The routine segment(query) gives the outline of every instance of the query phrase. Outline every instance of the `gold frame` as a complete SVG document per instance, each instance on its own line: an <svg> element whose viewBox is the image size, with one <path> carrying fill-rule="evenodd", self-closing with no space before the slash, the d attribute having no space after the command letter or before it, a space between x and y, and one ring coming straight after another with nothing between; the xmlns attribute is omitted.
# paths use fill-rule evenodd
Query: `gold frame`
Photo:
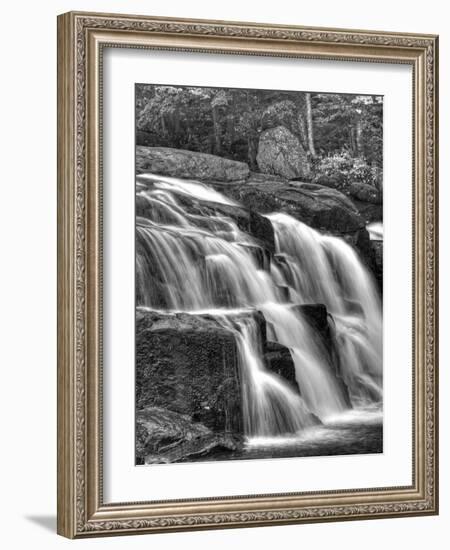
<svg viewBox="0 0 450 550"><path fill-rule="evenodd" d="M71 538L92 536L252 526L434 514L438 514L437 321L438 192L437 188L438 36L245 23L70 12L58 17L58 533ZM414 267L413 326L413 482L411 486L319 492L137 503L103 504L102 499L102 386L102 311L101 122L102 50L105 46L278 56L411 64L413 68L413 154L413 263Z"/></svg>

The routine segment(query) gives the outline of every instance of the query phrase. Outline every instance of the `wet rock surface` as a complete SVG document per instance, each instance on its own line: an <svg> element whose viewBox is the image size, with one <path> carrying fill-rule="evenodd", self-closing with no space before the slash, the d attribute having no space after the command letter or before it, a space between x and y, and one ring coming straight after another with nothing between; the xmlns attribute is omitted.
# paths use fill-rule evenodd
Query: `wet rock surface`
<svg viewBox="0 0 450 550"><path fill-rule="evenodd" d="M226 196L243 204L251 211L255 212L256 219L260 220L263 214L281 211L310 226L322 232L344 238L351 245L356 249L369 269L373 271L375 267L373 253L368 233L366 229L366 219L361 214L350 198L343 193L331 188L315 184L296 182L290 182L265 174L258 174L252 173L248 181L244 183L236 183L225 186L215 184L215 188ZM270 230L265 225L261 224L256 233L263 236L269 250L271 250L272 242ZM378 219L379 211L373 213L368 218ZM378 205L371 205L378 209Z"/></svg>
<svg viewBox="0 0 450 550"><path fill-rule="evenodd" d="M325 353L328 363L336 378L336 380L340 387L344 398L350 408L351 402L349 392L346 384L342 376L339 356L337 348L338 344L335 337L335 324L333 316L330 314L324 304L303 304L292 306L292 309L306 320L312 330L311 335L315 342Z"/></svg>
<svg viewBox="0 0 450 550"><path fill-rule="evenodd" d="M276 342L266 341L264 348L264 355L263 353L266 368L276 374L289 383L292 388L297 392L300 391L296 380L295 371L295 367L290 350L286 347Z"/></svg>
<svg viewBox="0 0 450 550"><path fill-rule="evenodd" d="M138 410L147 407L164 407L170 404L170 411L187 415L195 422L200 422L213 431L242 433L241 396L241 386L235 339L232 333L222 328L211 317L186 314L169 314L139 309L136 315L136 406Z"/></svg>
<svg viewBox="0 0 450 550"><path fill-rule="evenodd" d="M374 263L374 272L380 287L382 290L383 280L383 241L377 241L373 240L375 241L371 241L371 245L373 253Z"/></svg>
<svg viewBox="0 0 450 550"><path fill-rule="evenodd" d="M265 181L258 177L254 183L251 179L245 183L231 185L226 188L221 186L220 191L230 197L241 202L248 208L262 214L281 211L317 229L333 232L333 234L351 233L364 228L364 221L351 201L346 195L334 189L314 184L295 182L270 181L266 176Z"/></svg>

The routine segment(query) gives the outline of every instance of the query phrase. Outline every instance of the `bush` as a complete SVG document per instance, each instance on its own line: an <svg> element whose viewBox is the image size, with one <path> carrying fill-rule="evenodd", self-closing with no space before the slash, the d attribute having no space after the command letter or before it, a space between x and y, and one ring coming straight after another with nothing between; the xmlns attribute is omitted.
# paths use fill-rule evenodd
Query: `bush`
<svg viewBox="0 0 450 550"><path fill-rule="evenodd" d="M359 182L373 186L377 188L381 188L382 178L382 170L378 167L369 165L363 157L352 157L347 149L319 159L315 162L314 171L313 183L329 186L346 192L352 183Z"/></svg>

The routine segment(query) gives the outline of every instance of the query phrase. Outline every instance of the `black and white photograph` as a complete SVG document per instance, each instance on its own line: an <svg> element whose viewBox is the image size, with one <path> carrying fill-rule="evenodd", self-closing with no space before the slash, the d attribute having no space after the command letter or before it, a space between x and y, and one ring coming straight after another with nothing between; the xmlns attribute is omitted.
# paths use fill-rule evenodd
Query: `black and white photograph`
<svg viewBox="0 0 450 550"><path fill-rule="evenodd" d="M199 87L143 83L135 85L136 187L135 212L135 359L135 465L188 462L383 453L383 96L303 91Z"/></svg>

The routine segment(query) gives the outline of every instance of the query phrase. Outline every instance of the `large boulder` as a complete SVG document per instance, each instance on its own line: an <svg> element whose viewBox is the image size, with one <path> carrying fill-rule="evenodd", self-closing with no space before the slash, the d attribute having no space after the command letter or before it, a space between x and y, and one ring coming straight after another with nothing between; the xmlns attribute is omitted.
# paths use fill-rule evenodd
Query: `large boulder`
<svg viewBox="0 0 450 550"><path fill-rule="evenodd" d="M136 411L136 463L141 464L181 462L188 459L205 458L223 450L234 451L241 449L243 445L243 438L231 433L215 433L201 423L195 422L187 415L183 415L160 407L147 407Z"/></svg>
<svg viewBox="0 0 450 550"><path fill-rule="evenodd" d="M275 212L283 212L314 228L338 235L355 232L361 230L365 230L365 222L350 199L342 193L334 189L318 185L298 182L265 181L261 182L257 180L254 184L250 181L245 184L231 185L222 191L249 208L263 214Z"/></svg>
<svg viewBox="0 0 450 550"><path fill-rule="evenodd" d="M242 433L240 372L235 338L232 332L221 327L212 317L198 315L161 313L138 308L136 315L136 408L157 407L167 408L176 413L187 415L193 422L200 422L213 431Z"/></svg>
<svg viewBox="0 0 450 550"><path fill-rule="evenodd" d="M307 155L298 138L283 126L278 126L264 131L261 135L259 141L257 157L257 163L261 172L277 175L287 179L302 178L309 178L311 169Z"/></svg>
<svg viewBox="0 0 450 550"><path fill-rule="evenodd" d="M204 181L213 180L222 182L239 181L245 180L249 174L249 166L245 163L228 159L209 154L186 150L163 147L156 147L136 146L136 171L138 174L145 173L149 173L182 178L203 180Z"/></svg>
<svg viewBox="0 0 450 550"><path fill-rule="evenodd" d="M354 182L349 185L348 190L349 195L355 198L360 201L365 202L376 204L382 204L382 196L379 190L372 186L368 184L361 182Z"/></svg>
<svg viewBox="0 0 450 550"><path fill-rule="evenodd" d="M377 204L370 202L362 201L358 199L353 196L351 199L361 216L365 221L366 224L379 221L383 219L383 206L382 202Z"/></svg>

